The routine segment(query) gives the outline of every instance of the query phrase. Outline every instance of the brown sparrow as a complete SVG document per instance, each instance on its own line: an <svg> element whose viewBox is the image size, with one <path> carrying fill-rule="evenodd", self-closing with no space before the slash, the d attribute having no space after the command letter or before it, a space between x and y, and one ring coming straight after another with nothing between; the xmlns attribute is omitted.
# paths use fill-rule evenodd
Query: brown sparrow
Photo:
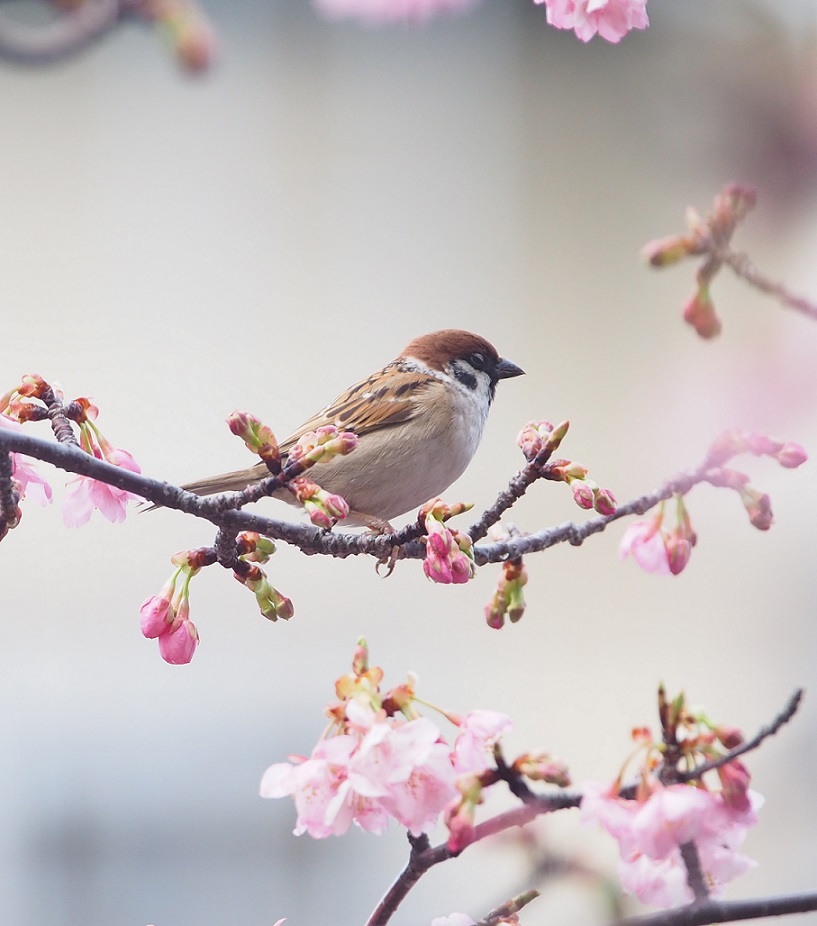
<svg viewBox="0 0 817 926"><path fill-rule="evenodd" d="M501 356L486 339L463 330L445 329L415 338L392 363L352 386L306 422L279 446L283 457L304 433L326 424L354 432L360 440L353 453L320 462L308 470L307 477L328 492L342 496L351 508L343 526L367 526L379 532L391 531L389 521L442 493L463 473L478 447L498 380L522 375L524 371ZM202 495L241 489L270 475L265 463L259 463L249 468L216 476L183 486L187 490ZM272 496L297 504L292 494L282 488Z"/></svg>

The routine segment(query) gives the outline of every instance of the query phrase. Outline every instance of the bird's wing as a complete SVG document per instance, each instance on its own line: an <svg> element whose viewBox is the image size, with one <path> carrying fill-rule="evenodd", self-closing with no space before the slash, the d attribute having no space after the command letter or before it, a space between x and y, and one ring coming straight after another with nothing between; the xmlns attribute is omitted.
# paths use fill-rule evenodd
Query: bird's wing
<svg viewBox="0 0 817 926"><path fill-rule="evenodd" d="M303 434L324 425L334 425L340 429L353 431L358 437L375 430L389 427L408 420L417 413L417 398L427 389L439 381L429 374L392 367L388 367L349 388L331 403L307 421L280 445L281 452L286 454ZM384 378L386 370L389 375Z"/></svg>

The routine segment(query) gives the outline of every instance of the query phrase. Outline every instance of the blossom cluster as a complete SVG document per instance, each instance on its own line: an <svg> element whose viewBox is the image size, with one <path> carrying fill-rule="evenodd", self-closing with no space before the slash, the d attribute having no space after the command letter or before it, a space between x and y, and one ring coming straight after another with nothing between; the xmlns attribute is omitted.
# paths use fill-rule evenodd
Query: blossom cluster
<svg viewBox="0 0 817 926"><path fill-rule="evenodd" d="M176 569L158 595L151 596L140 606L141 629L144 636L158 641L160 654L166 662L176 665L189 663L194 656L199 640L197 629L190 619L190 582L203 568L219 562L233 570L234 578L254 593L261 614L270 621L288 620L295 614L292 602L270 583L266 574L258 564L267 562L276 549L273 541L255 532L245 531L236 536L229 554L214 547L203 547L174 554L171 560Z"/></svg>
<svg viewBox="0 0 817 926"><path fill-rule="evenodd" d="M616 499L609 489L603 488L588 477L588 468L579 463L563 459L551 460L551 455L560 445L569 430L569 421L564 421L555 426L547 420L527 422L517 437L517 443L529 464L539 468L542 476L550 480L565 482L571 489L575 503L585 510L593 509L606 517L616 512Z"/></svg>
<svg viewBox="0 0 817 926"><path fill-rule="evenodd" d="M149 639L157 639L160 654L165 661L173 665L187 664L191 661L199 642L199 635L195 625L190 619L189 590L190 580L202 569L203 557L196 551L182 551L171 558L176 569L159 594L146 599L140 608L142 634Z"/></svg>
<svg viewBox="0 0 817 926"><path fill-rule="evenodd" d="M38 471L33 463L24 455L17 453L11 453L12 480L20 501L28 497L35 505L44 506L50 503L52 499L52 490L50 484ZM18 430L22 427L19 422L5 414L0 410L0 427L9 430Z"/></svg>
<svg viewBox="0 0 817 926"><path fill-rule="evenodd" d="M573 30L579 39L586 42L597 34L611 43L616 43L632 29L645 29L649 24L646 8L647 0L533 0L537 4L545 4L547 22L556 28ZM464 12L478 4L480 0L313 0L315 7L324 15L332 19L353 18L371 24L405 21L424 22L439 14Z"/></svg>
<svg viewBox="0 0 817 926"><path fill-rule="evenodd" d="M737 226L755 206L756 194L753 188L740 184L729 184L715 198L712 211L703 218L692 206L687 209L687 232L651 241L642 249L642 254L652 267L661 268L674 264L688 257L704 256L703 260L696 273L696 289L683 308L683 318L702 339L712 339L721 333L722 325L710 293L711 284L722 267L723 260L717 253L727 248Z"/></svg>
<svg viewBox="0 0 817 926"><path fill-rule="evenodd" d="M272 765L263 775L260 791L264 798L293 797L297 810L296 835L307 833L317 839L345 833L352 824L371 832L382 833L392 818L417 837L443 819L449 831L448 846L453 851L463 850L474 838L474 815L486 789L499 780L493 758L494 747L513 726L508 715L488 710L475 710L464 716L441 712L457 728L453 743L448 742L435 722L418 713L414 691L415 679L382 693L383 670L369 665L365 642L360 641L355 652L352 672L339 677L335 686L337 699L326 708L331 724L308 756L290 756L289 761ZM543 754L518 758L516 766L538 780L566 782L564 767Z"/></svg>
<svg viewBox="0 0 817 926"><path fill-rule="evenodd" d="M425 575L433 581L442 584L463 584L469 581L476 573L473 550L473 542L469 534L463 531L447 528L444 522L451 517L469 510L473 505L462 503L447 505L438 498L425 504L421 509L418 516L419 521L424 524L426 531L426 553L423 565Z"/></svg>
<svg viewBox="0 0 817 926"><path fill-rule="evenodd" d="M583 822L598 824L618 841L620 856L618 874L622 887L646 903L670 908L697 899L690 884L689 863L683 853L693 851L707 892L718 894L725 884L747 871L754 863L739 851L749 828L756 824L763 797L749 789L750 777L747 768L737 759L726 760L716 769L720 787L714 790L702 780L679 781L679 767L689 769L725 755L724 751L739 744L743 737L735 728L712 725L705 716L688 711L682 695L669 705L660 691L660 701L666 741L654 744L647 729L639 728L633 733L644 754L634 797L624 796L621 785L622 773L612 785L593 782L584 783L581 809Z"/></svg>
<svg viewBox="0 0 817 926"><path fill-rule="evenodd" d="M83 396L65 405L61 392L36 373L23 376L20 384L0 398L0 428L18 429L22 422L47 418L47 403L58 409L79 428L79 447L91 456L135 473L141 472L139 466L128 451L113 447L96 424L99 409ZM65 524L70 527L81 527L89 521L94 510L98 510L109 521L117 523L125 519L129 502L142 501L141 496L83 475L78 475L66 483L67 490L63 500L62 514ZM12 476L21 499L28 496L37 504L46 504L52 500L51 486L21 454L12 454Z"/></svg>
<svg viewBox="0 0 817 926"><path fill-rule="evenodd" d="M761 530L768 530L774 521L769 495L750 486L748 475L725 465L735 456L748 453L769 457L785 468L797 468L807 460L807 454L799 444L776 439L764 434L733 429L724 432L712 443L705 457L703 479L715 487L732 489L737 493L754 527ZM663 501L652 518L633 522L622 536L619 550L622 560L631 555L642 569L659 575L678 574L686 567L697 540L683 496L675 494L676 516L674 527L665 527L665 505Z"/></svg>

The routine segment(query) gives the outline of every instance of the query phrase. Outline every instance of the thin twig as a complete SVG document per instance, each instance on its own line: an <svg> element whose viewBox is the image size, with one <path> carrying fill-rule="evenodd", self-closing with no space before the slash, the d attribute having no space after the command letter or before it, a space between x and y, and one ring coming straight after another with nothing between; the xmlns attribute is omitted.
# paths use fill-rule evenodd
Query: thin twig
<svg viewBox="0 0 817 926"><path fill-rule="evenodd" d="M507 922L507 917L518 912L534 900L540 896L540 892L534 889L529 889L505 902L491 911L482 919L475 926L494 926L501 922Z"/></svg>
<svg viewBox="0 0 817 926"><path fill-rule="evenodd" d="M803 689L797 689L792 695L783 710L767 725L761 728L755 736L739 745L716 759L701 764L693 769L678 771L676 780L682 782L698 779L707 772L723 766L742 755L757 748L765 739L777 733L781 727L791 720L800 706L804 693Z"/></svg>
<svg viewBox="0 0 817 926"><path fill-rule="evenodd" d="M728 248L716 250L716 257L730 267L736 275L763 293L773 296L784 305L817 320L817 304L801 296L795 294L782 284L771 280L760 272L754 265L746 254L732 251Z"/></svg>
<svg viewBox="0 0 817 926"><path fill-rule="evenodd" d="M704 926L708 924L729 922L773 916L787 915L817 910L817 892L732 901L721 901L709 899L685 906L644 915L635 916L618 920L613 926Z"/></svg>
<svg viewBox="0 0 817 926"><path fill-rule="evenodd" d="M450 850L445 843L419 852L412 851L408 864L387 891L368 920L365 926L385 926L409 892L425 873L435 865L455 857L459 854ZM536 796L536 800L500 814L478 825L475 829L474 838L476 842L517 826L524 826L540 815L562 809L579 807L583 795L574 792L560 791L550 794Z"/></svg>

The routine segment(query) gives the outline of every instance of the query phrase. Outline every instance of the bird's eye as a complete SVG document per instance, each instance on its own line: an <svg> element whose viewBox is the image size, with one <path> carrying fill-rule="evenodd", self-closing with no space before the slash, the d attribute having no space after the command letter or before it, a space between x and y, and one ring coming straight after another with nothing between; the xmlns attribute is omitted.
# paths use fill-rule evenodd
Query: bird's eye
<svg viewBox="0 0 817 926"><path fill-rule="evenodd" d="M482 353L476 352L467 357L468 361L475 370L485 370L486 358Z"/></svg>

